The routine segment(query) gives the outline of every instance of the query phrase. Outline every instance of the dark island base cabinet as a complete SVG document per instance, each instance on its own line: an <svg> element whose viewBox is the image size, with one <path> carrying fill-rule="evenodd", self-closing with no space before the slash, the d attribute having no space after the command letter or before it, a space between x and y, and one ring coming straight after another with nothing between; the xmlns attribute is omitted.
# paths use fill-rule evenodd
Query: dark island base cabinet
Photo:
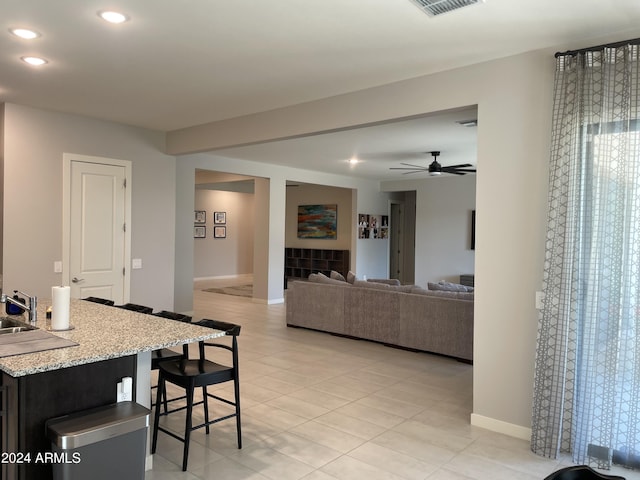
<svg viewBox="0 0 640 480"><path fill-rule="evenodd" d="M135 385L136 355L93 363L15 378L3 373L2 380L4 390L2 397L4 415L2 423L2 453L9 458L12 454L23 455L30 454L30 461L26 463L1 463L2 480L48 480L53 478L52 464L35 462L38 458L43 459L44 453L51 451L51 444L46 434L45 423L49 419L95 407L116 403L116 385L124 377L133 377Z"/></svg>

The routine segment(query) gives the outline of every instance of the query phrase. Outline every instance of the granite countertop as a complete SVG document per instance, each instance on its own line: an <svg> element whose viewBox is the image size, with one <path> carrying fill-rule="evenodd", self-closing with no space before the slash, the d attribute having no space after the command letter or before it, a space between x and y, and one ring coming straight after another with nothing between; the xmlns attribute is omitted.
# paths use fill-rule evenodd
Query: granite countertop
<svg viewBox="0 0 640 480"><path fill-rule="evenodd" d="M68 331L50 332L60 337L76 342L79 346L74 346L0 358L0 370L14 377L18 377L126 356L148 351L224 336L222 331L94 303L86 301L72 299L70 306L70 325L75 328ZM50 322L45 313L51 301L39 299L37 328L49 331Z"/></svg>

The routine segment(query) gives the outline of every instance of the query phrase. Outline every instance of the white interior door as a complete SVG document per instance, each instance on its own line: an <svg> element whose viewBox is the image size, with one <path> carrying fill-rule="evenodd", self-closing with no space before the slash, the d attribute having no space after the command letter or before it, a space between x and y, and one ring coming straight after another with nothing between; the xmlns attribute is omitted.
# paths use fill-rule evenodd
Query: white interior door
<svg viewBox="0 0 640 480"><path fill-rule="evenodd" d="M128 170L126 166L85 161L73 156L68 163L69 189L68 194L69 210L68 265L67 276L73 298L84 298L91 296L111 299L118 303L123 303L129 298L126 266L128 262L128 237L126 223L128 216L128 203L127 184Z"/></svg>

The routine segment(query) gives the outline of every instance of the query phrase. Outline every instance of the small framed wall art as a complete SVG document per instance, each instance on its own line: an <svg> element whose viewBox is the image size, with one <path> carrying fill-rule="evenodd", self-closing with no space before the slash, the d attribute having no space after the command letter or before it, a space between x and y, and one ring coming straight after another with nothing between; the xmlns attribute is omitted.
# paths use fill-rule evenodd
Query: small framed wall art
<svg viewBox="0 0 640 480"><path fill-rule="evenodd" d="M214 238L226 238L226 226L214 226Z"/></svg>
<svg viewBox="0 0 640 480"><path fill-rule="evenodd" d="M389 239L389 215L361 214L358 215L358 239Z"/></svg>
<svg viewBox="0 0 640 480"><path fill-rule="evenodd" d="M226 224L226 212L214 212L214 224Z"/></svg>
<svg viewBox="0 0 640 480"><path fill-rule="evenodd" d="M207 223L206 222L206 211L196 210L195 209L194 214L195 212L194 223L201 224Z"/></svg>
<svg viewBox="0 0 640 480"><path fill-rule="evenodd" d="M206 226L202 226L196 225L194 227L194 238L206 238Z"/></svg>

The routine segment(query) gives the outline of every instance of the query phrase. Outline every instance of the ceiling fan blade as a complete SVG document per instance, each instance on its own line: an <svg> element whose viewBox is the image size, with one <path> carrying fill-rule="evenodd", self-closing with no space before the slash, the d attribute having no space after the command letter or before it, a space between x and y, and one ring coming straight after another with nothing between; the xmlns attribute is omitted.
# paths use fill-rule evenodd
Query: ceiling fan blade
<svg viewBox="0 0 640 480"><path fill-rule="evenodd" d="M443 168L455 168L453 169L464 168L473 167L473 165L471 164L459 164L455 165L451 165L443 166Z"/></svg>
<svg viewBox="0 0 640 480"><path fill-rule="evenodd" d="M474 170L463 170L457 169L455 170L443 170L443 173L476 173L476 171Z"/></svg>
<svg viewBox="0 0 640 480"><path fill-rule="evenodd" d="M424 166L412 165L414 164L402 163L401 161L401 165L403 165L416 168L417 169L425 169L428 168Z"/></svg>
<svg viewBox="0 0 640 480"><path fill-rule="evenodd" d="M390 167L390 170L406 170L423 171L427 171L427 169L422 167Z"/></svg>
<svg viewBox="0 0 640 480"><path fill-rule="evenodd" d="M443 173L459 175L466 175L467 172L462 171L458 170L443 170Z"/></svg>

